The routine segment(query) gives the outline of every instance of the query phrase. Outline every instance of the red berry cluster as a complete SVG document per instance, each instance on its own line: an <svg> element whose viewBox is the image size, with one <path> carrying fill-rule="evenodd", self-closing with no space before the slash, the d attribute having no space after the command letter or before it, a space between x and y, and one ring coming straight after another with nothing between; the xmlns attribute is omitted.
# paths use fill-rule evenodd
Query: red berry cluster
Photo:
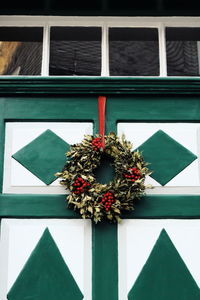
<svg viewBox="0 0 200 300"><path fill-rule="evenodd" d="M136 180L141 178L140 172L137 168L133 167L134 168L129 168L128 170L129 172L124 174L124 177L131 180L133 182Z"/></svg>
<svg viewBox="0 0 200 300"><path fill-rule="evenodd" d="M89 183L82 178L83 177L78 177L75 181L73 185L73 189L74 187L73 192L76 194L80 194L85 191L84 190L84 189L89 186L90 186L90 183Z"/></svg>
<svg viewBox="0 0 200 300"><path fill-rule="evenodd" d="M96 151L100 149L102 146L102 144L101 137L98 137L94 139L93 138L92 143L93 149Z"/></svg>
<svg viewBox="0 0 200 300"><path fill-rule="evenodd" d="M111 206L115 201L113 193L109 192L108 192L104 194L100 203L101 204L103 204L106 211L110 211L109 210Z"/></svg>

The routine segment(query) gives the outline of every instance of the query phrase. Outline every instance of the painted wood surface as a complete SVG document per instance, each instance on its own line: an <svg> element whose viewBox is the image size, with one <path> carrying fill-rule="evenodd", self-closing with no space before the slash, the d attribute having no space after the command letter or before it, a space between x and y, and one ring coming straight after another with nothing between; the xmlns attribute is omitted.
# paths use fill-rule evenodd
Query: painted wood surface
<svg viewBox="0 0 200 300"><path fill-rule="evenodd" d="M28 95L44 95L48 96L53 95L94 95L120 95L118 94L127 95L138 95L136 94L145 95L183 95L192 96L200 94L199 78L157 78L115 77L87 77L83 78L75 77L43 77L39 78L33 77L25 77L4 77L0 78L0 95L4 96L5 95ZM85 100L83 96L81 100Z"/></svg>
<svg viewBox="0 0 200 300"><path fill-rule="evenodd" d="M64 188L59 184L59 180L55 177L55 173L61 171L66 161L65 153L69 150L70 145L81 142L85 134L92 134L92 123L86 122L6 122L5 140L4 175L3 193L17 193L22 194L26 193L49 194L65 194L66 192ZM60 147L56 150L54 143L58 146L60 143ZM32 141L39 139L36 144ZM51 178L52 182L48 182L48 178ZM46 133L50 132L50 136ZM60 161L60 167L58 162L58 161ZM31 171L33 166L33 173ZM43 177L44 183L42 180Z"/></svg>
<svg viewBox="0 0 200 300"><path fill-rule="evenodd" d="M130 292L129 291L128 298L130 300L136 299L145 300L148 296L148 299L154 299L158 298L163 300L168 299L195 299L199 299L200 295L199 287L194 280L179 254L171 241L166 231L163 229L148 259Z"/></svg>
<svg viewBox="0 0 200 300"><path fill-rule="evenodd" d="M198 256L200 247L198 239L200 228L200 220L177 220L173 219L157 220L140 220L126 220L119 226L118 231L119 259L119 299L143 299L148 296L151 300L159 297L159 299L166 299L170 294L170 298L175 299L179 298L184 299L194 299L199 297L199 288L200 282ZM182 288L177 288L177 286L182 286ZM151 273L147 275L146 271ZM190 285L185 289L183 287Z"/></svg>
<svg viewBox="0 0 200 300"><path fill-rule="evenodd" d="M173 122L194 123L199 121L200 113L200 104L198 96L193 95L199 92L198 80L184 81L159 81L145 81L139 80L135 86L132 80L127 79L119 88L117 97L117 83L119 79L115 79L113 88L112 81L92 81L88 80L88 86L84 85L82 80L77 85L73 85L71 81L62 81L63 87L54 80L49 91L47 81L39 81L34 93L39 93L38 97L28 96L29 90L35 88L31 81L26 81L27 85L17 86L15 81L10 86L9 95L16 96L5 98L6 89L0 101L1 109L0 118L1 122L0 127L2 144L0 146L1 161L3 161L5 122L52 122L75 121L94 122L94 133L98 131L97 120L97 100L96 93L104 91L109 94L107 103L106 116L106 132L117 131L117 122ZM109 227L108 232L103 225L100 229L94 226L92 236L93 241L92 296L92 300L99 300L99 294L103 299L116 300L118 293L117 279L118 280L117 227ZM0 213L2 218L31 218L79 218L74 211L66 210L65 195L61 195L13 194L0 194ZM148 195L138 203L134 212L128 214L123 218L148 218L152 219L163 218L198 219L200 215L199 193L195 195L186 195L182 194L176 195ZM82 91L86 93L90 91L88 95L76 95ZM113 284L108 281L109 277L113 277ZM48 97L53 95L57 90L58 94L54 97ZM175 97L168 96L171 92ZM133 281L126 294L130 291ZM89 83L93 82L91 90ZM16 97L17 90L20 94ZM4 176L2 171L1 180ZM147 98L144 93L149 94ZM154 84L150 90L151 84Z"/></svg>
<svg viewBox="0 0 200 300"><path fill-rule="evenodd" d="M141 123L135 122L123 123L119 122L118 125L118 132L119 136L125 133L126 138L132 142L134 149L139 148L145 156L145 151L144 151L147 140L151 141L151 138L161 130L164 133L186 149L186 153L184 149L178 156L179 147L176 148L176 144L169 145L168 151L163 139L159 139L159 135L157 138L154 151L150 148L150 154L147 153L145 160L150 163L149 167L153 172L152 177L148 178L147 183L152 184L155 188L162 185L154 179L157 171L158 181L161 175L165 180L165 172L169 169L173 178L164 184L165 188L159 189L159 193L167 193L170 191L174 193L175 187L179 187L180 193L186 192L187 191L185 187L194 187L187 190L193 195L194 190L199 191L199 160L195 159L190 163L187 164L184 160L184 155L187 154L187 150L197 157L199 153L199 131L200 127L199 123L184 123L180 122L162 123ZM176 168L179 163L183 166L185 165L182 170L176 172ZM156 193L158 189L148 190L148 193ZM148 158L155 161L155 169L151 161L148 160ZM161 142L162 152L159 143ZM168 154L172 158L167 158ZM157 169L156 164L159 164ZM161 169L158 168L160 164Z"/></svg>
<svg viewBox="0 0 200 300"><path fill-rule="evenodd" d="M48 229L46 229L38 243L17 279L9 292L7 296L8 300L14 300L26 298L33 299L43 299L47 298L52 300L56 298L61 300L68 299L80 300L84 298L80 290L69 269L65 263Z"/></svg>
<svg viewBox="0 0 200 300"><path fill-rule="evenodd" d="M52 298L51 294L47 295L48 291L46 288L50 284L52 287L52 295L58 292L59 287L63 294L58 297L64 297L71 299L69 295L74 292L79 298L76 299L82 299L81 294L87 299L91 299L91 264L92 260L91 251L92 250L91 243L92 242L90 221L78 220L62 220L54 219L50 220L44 219L37 220L31 219L17 220L3 219L1 226L0 261L1 265L0 277L1 283L0 295L2 300L6 299L6 295L10 290L9 299L19 299L29 297L32 299L41 299L48 296ZM64 282L69 280L73 283L68 283L72 289L65 287ZM62 274L63 278L56 283L57 278ZM55 281L55 290L52 284L52 280ZM47 283L43 282L46 277ZM40 290L41 285L45 288ZM44 231L47 227L49 231ZM35 298L37 294L39 298Z"/></svg>

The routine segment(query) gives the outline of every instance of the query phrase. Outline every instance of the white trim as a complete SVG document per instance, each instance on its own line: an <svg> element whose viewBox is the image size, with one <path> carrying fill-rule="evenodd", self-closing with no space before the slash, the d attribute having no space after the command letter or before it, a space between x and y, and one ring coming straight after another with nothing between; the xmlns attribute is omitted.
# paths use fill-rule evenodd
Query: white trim
<svg viewBox="0 0 200 300"><path fill-rule="evenodd" d="M159 58L160 76L162 77L166 77L167 75L167 66L166 51L166 47L165 32L165 28L163 24L161 23L158 30L158 34L159 50Z"/></svg>
<svg viewBox="0 0 200 300"><path fill-rule="evenodd" d="M108 28L105 24L102 28L102 53L101 70L101 76L109 76L109 49L108 44L109 46L108 38L109 40L108 33Z"/></svg>
<svg viewBox="0 0 200 300"><path fill-rule="evenodd" d="M50 47L50 30L49 25L46 25L43 29L43 46L42 59L42 63L41 76L48 76L49 74L49 65Z"/></svg>
<svg viewBox="0 0 200 300"><path fill-rule="evenodd" d="M108 17L96 16L92 17L90 16L86 16L82 17L74 16L29 16L24 15L18 16L2 15L0 19L0 26L16 26L17 21L17 26L24 26L22 25L31 26L43 26L48 23L51 26L59 25L57 26L63 26L71 24L72 26L76 25L83 26L83 25L88 26L98 25L101 26L106 23L109 26L128 26L128 24L132 24L134 26L146 27L147 25L151 27L151 26L156 27L162 22L165 26L176 26L185 27L200 26L200 17L175 17L177 16L169 17L155 17L157 16L151 17L114 17L106 16Z"/></svg>
<svg viewBox="0 0 200 300"><path fill-rule="evenodd" d="M148 189L146 192L147 195L184 195L200 195L200 188L199 186L187 187L189 186L173 187L166 187L160 186L162 187L153 187L153 189Z"/></svg>
<svg viewBox="0 0 200 300"><path fill-rule="evenodd" d="M19 26L26 26L30 27L35 26L37 27L42 26L95 26L122 27L134 27L143 28L147 27L152 28L159 28L160 26L171 27L200 27L200 17L103 17L99 16L95 17L80 17L42 16L1 16L0 21L0 26Z"/></svg>

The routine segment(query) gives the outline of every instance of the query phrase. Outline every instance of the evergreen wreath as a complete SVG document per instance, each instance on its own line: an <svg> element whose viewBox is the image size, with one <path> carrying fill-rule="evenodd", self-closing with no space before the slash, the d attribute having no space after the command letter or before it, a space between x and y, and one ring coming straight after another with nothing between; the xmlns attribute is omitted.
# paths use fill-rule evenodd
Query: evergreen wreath
<svg viewBox="0 0 200 300"><path fill-rule="evenodd" d="M67 197L68 206L80 212L82 218L90 218L96 223L106 219L113 223L121 221L121 215L123 211L130 211L134 209L134 203L141 198L148 186L144 185L145 175L150 174L147 165L139 151L132 151L132 144L128 141L123 136L121 140L113 132L104 137L105 147L102 147L102 137L99 135L94 136L90 135L86 135L81 143L72 145L70 151L66 153L67 161L61 173L55 174L62 179L60 183L69 189L70 193ZM98 183L93 172L100 164L102 154L107 155L114 160L115 179L107 184Z"/></svg>

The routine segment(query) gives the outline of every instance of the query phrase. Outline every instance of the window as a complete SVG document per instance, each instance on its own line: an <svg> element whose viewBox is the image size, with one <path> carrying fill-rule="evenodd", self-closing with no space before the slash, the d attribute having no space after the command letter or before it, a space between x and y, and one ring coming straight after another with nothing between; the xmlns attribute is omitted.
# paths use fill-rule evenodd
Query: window
<svg viewBox="0 0 200 300"><path fill-rule="evenodd" d="M0 27L0 75L41 75L42 51L43 32L43 28L38 27Z"/></svg>
<svg viewBox="0 0 200 300"><path fill-rule="evenodd" d="M109 28L109 66L111 76L159 76L159 60L158 37L158 29L142 28Z"/></svg>
<svg viewBox="0 0 200 300"><path fill-rule="evenodd" d="M2 16L0 22L0 75L23 76L117 76L131 76L135 77L144 76L162 77L171 76L199 76L200 72L200 18L184 17L186 18L156 17L81 17L15 16Z"/></svg>
<svg viewBox="0 0 200 300"><path fill-rule="evenodd" d="M101 76L101 28L95 27L52 27L50 31L50 54L49 75L76 75Z"/></svg>
<svg viewBox="0 0 200 300"><path fill-rule="evenodd" d="M199 39L200 41L200 28L166 28L166 39L167 61L167 74L170 76L199 76L200 72L199 73L200 44Z"/></svg>

